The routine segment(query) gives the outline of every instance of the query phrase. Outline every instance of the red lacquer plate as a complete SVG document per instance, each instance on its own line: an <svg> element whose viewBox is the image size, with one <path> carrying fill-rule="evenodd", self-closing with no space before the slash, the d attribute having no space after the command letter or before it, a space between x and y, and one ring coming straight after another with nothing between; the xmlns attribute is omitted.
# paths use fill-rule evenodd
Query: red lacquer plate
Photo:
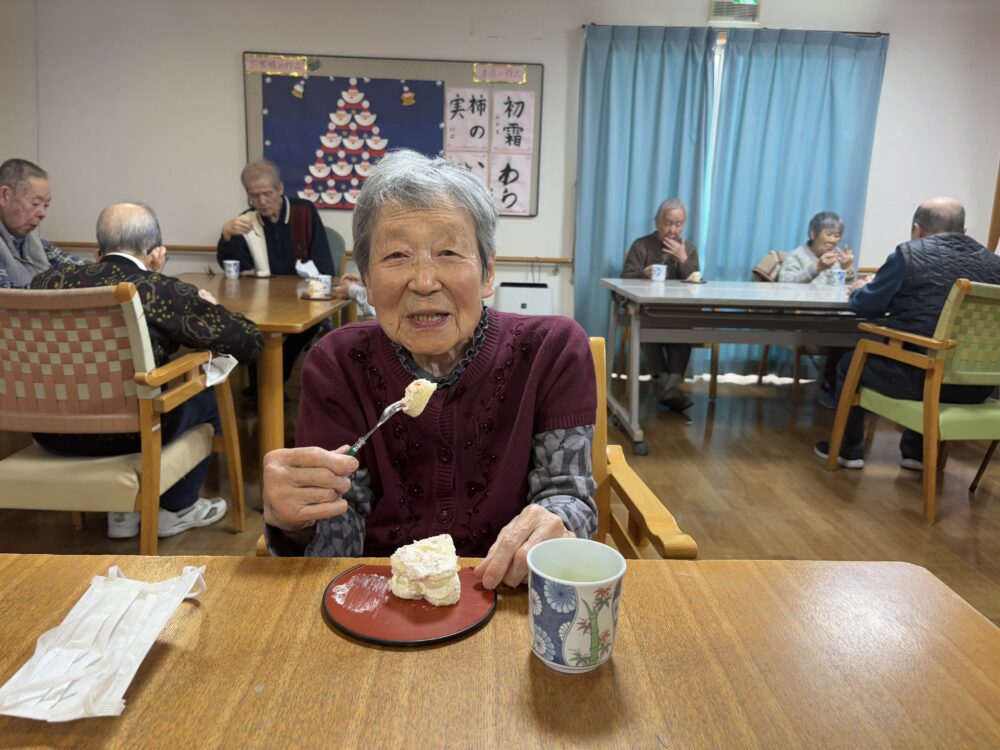
<svg viewBox="0 0 1000 750"><path fill-rule="evenodd" d="M336 297L332 294L327 295L311 296L305 292L299 293L299 298L308 301L327 301L336 299Z"/></svg>
<svg viewBox="0 0 1000 750"><path fill-rule="evenodd" d="M456 605L436 607L423 600L402 599L392 594L388 586L392 571L389 565L358 565L343 572L330 582L324 591L322 606L324 614L333 626L353 638L382 645L399 646L420 646L438 643L462 637L484 625L493 615L496 605L496 592L483 587L471 568L460 568L461 597Z"/></svg>

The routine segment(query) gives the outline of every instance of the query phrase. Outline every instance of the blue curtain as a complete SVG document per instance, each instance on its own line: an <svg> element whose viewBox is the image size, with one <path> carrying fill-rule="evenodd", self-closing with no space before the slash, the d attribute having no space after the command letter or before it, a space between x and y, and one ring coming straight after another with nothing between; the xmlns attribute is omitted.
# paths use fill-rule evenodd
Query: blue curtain
<svg viewBox="0 0 1000 750"><path fill-rule="evenodd" d="M750 268L770 249L792 250L808 239L807 223L820 210L836 211L845 221L844 243L857 250L861 234L874 129L889 37L862 37L841 33L737 28L728 35L721 85L716 143L707 209L709 220L702 265L707 280L750 280ZM721 371L745 371L756 358L757 347L724 346Z"/></svg>
<svg viewBox="0 0 1000 750"><path fill-rule="evenodd" d="M699 237L690 235L700 216L708 138L708 115L712 102L715 31L705 28L616 27L590 25L586 30L581 81L575 243L575 317L591 335L607 336L610 298L599 284L599 278L620 276L625 252L634 239L653 230L655 208L667 197L678 196L688 204L688 221L684 234L700 248Z"/></svg>

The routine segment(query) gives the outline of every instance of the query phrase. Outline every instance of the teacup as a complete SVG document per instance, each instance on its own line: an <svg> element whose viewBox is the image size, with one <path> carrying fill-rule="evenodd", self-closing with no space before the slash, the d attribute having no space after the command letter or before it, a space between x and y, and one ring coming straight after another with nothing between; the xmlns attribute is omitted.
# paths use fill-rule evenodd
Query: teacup
<svg viewBox="0 0 1000 750"><path fill-rule="evenodd" d="M309 297L330 297L332 290L332 277L329 275L319 275L309 278L307 292Z"/></svg>
<svg viewBox="0 0 1000 750"><path fill-rule="evenodd" d="M663 264L653 264L651 267L651 280L656 281L666 281L667 267Z"/></svg>
<svg viewBox="0 0 1000 750"><path fill-rule="evenodd" d="M621 554L612 547L588 539L560 538L541 542L530 549L527 556L529 571L529 626L533 652L546 666L561 672L574 674L592 671L610 658L615 640L622 585L626 564Z"/></svg>
<svg viewBox="0 0 1000 750"><path fill-rule="evenodd" d="M238 279L240 274L240 261L236 260L224 260L222 263L225 277L228 279Z"/></svg>

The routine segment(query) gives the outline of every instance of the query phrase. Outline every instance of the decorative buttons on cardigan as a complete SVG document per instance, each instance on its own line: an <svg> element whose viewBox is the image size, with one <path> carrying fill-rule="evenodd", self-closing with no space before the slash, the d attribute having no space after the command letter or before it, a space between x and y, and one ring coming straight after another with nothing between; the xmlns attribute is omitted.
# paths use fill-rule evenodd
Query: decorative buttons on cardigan
<svg viewBox="0 0 1000 750"><path fill-rule="evenodd" d="M443 447L438 450L438 457L441 462L447 464L451 463L453 459L453 454L450 448Z"/></svg>
<svg viewBox="0 0 1000 750"><path fill-rule="evenodd" d="M436 516L437 522L442 525L446 525L450 523L454 518L454 514L452 510L448 509L445 509L438 512Z"/></svg>

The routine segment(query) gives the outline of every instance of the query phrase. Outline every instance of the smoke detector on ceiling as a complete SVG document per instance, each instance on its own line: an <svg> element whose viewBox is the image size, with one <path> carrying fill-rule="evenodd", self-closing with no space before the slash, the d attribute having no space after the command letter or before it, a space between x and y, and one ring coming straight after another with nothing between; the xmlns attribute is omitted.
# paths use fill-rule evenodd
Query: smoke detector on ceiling
<svg viewBox="0 0 1000 750"><path fill-rule="evenodd" d="M729 28L738 27L760 27L759 17L762 0L709 0L709 25L715 27Z"/></svg>

